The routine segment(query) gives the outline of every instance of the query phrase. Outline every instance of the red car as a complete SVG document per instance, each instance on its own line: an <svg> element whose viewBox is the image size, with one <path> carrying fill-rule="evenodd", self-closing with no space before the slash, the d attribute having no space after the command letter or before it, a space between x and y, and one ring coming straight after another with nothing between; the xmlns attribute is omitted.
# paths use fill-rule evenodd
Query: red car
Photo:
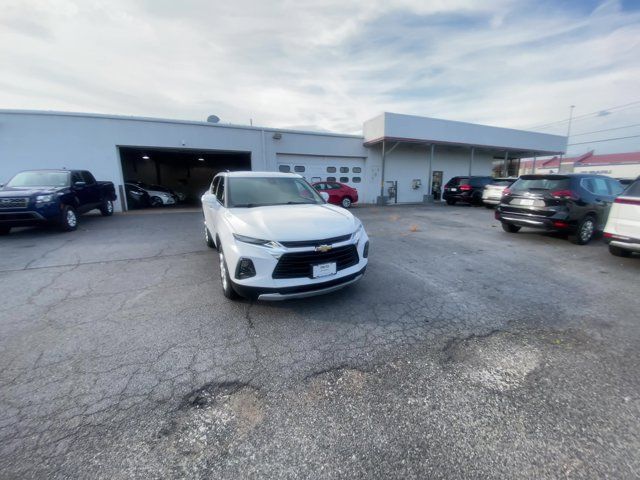
<svg viewBox="0 0 640 480"><path fill-rule="evenodd" d="M358 193L356 189L345 184L337 182L331 182L328 181L324 182L317 182L312 185L318 192L326 192L329 196L329 203L339 205L345 208L349 208L354 203L358 202Z"/></svg>

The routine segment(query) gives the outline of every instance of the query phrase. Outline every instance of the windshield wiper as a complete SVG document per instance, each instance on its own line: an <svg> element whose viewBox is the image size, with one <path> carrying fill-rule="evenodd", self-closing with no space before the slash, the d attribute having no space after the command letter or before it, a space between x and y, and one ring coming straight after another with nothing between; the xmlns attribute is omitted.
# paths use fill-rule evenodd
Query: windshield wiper
<svg viewBox="0 0 640 480"><path fill-rule="evenodd" d="M301 201L290 201L285 203L288 205L292 205L305 204L316 204L316 202L305 201L299 202Z"/></svg>

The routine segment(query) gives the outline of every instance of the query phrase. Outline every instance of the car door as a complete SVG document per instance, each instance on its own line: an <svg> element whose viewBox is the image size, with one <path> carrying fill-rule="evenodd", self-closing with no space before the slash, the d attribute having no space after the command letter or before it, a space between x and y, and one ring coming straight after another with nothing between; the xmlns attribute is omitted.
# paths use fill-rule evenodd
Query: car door
<svg viewBox="0 0 640 480"><path fill-rule="evenodd" d="M91 202L89 189L87 185L85 180L79 171L75 171L71 173L71 188L74 194L77 199L77 203L76 208L80 214L86 211Z"/></svg>
<svg viewBox="0 0 640 480"><path fill-rule="evenodd" d="M328 189L327 192L329 195L329 202L332 203L336 204L340 204L341 200L342 200L341 191L341 187L339 184L335 183L328 183L327 185Z"/></svg>
<svg viewBox="0 0 640 480"><path fill-rule="evenodd" d="M594 197L594 201L597 206L598 212L598 221L601 227L603 228L614 198L609 189L607 179L602 177L595 177L593 179L594 191L593 189Z"/></svg>
<svg viewBox="0 0 640 480"><path fill-rule="evenodd" d="M221 181L222 177L215 177L208 191L204 193L201 198L205 220L211 234L215 239L215 221L220 204L216 196L216 191Z"/></svg>
<svg viewBox="0 0 640 480"><path fill-rule="evenodd" d="M101 201L101 193L99 189L96 181L93 175L88 171L80 171L81 175L85 182L85 187L87 191L87 200L89 204L88 208L100 205Z"/></svg>

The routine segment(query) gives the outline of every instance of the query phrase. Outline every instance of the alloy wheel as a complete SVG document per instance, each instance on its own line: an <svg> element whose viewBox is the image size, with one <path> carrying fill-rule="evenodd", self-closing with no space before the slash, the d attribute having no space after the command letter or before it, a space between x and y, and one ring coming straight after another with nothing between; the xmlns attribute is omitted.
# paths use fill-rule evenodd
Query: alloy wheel
<svg viewBox="0 0 640 480"><path fill-rule="evenodd" d="M71 227L75 227L77 224L77 218L75 213L73 210L69 209L67 212L66 217L67 224Z"/></svg>
<svg viewBox="0 0 640 480"><path fill-rule="evenodd" d="M222 285L224 290L227 290L227 279L225 262L223 253L222 252L219 254L220 266L220 270Z"/></svg>
<svg viewBox="0 0 640 480"><path fill-rule="evenodd" d="M588 219L583 222L580 232L580 236L582 241L587 243L592 236L595 229L595 226L593 220L589 219Z"/></svg>

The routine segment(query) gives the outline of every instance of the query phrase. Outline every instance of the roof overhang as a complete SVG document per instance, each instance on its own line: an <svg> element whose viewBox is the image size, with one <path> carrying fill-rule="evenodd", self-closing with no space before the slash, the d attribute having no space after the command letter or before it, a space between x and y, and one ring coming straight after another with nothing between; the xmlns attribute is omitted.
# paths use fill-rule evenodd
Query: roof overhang
<svg viewBox="0 0 640 480"><path fill-rule="evenodd" d="M509 156L518 157L552 155L564 153L566 146L566 137L541 133L438 119L390 113L385 113L364 123L364 146L372 146L386 141L412 144L441 145L474 148L499 152L507 152Z"/></svg>

